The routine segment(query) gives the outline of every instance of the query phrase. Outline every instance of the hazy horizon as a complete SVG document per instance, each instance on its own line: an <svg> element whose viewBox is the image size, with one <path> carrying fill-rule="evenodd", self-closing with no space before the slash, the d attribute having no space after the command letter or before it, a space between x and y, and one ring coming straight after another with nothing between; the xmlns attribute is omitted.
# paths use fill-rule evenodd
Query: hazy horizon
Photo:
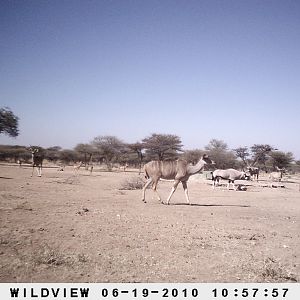
<svg viewBox="0 0 300 300"><path fill-rule="evenodd" d="M174 134L180 137L185 149L203 149L211 139L223 140L231 149L256 144L269 144L284 152L292 152L296 159L300 160L300 141L296 135L300 126L300 2L294 1L80 1L5 1L0 2L0 107L9 107L19 118L20 135L16 139L0 134L0 144L54 146L72 149L79 143L90 143L96 136L113 135L128 143L138 142L153 133Z"/></svg>

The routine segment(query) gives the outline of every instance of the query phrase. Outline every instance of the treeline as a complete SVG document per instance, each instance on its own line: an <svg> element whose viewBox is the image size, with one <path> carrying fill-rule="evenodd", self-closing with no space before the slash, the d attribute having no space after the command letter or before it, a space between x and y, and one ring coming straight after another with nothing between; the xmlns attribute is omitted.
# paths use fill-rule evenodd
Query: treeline
<svg viewBox="0 0 300 300"><path fill-rule="evenodd" d="M114 164L127 164L133 167L140 168L144 163L153 159L159 160L176 159L181 158L195 164L203 154L207 153L216 163L215 167L223 169L228 168L242 169L248 166L255 166L267 171L273 170L277 167L281 168L285 168L291 171L300 171L300 161L295 161L292 152L285 153L267 144L255 144L252 146L246 146L233 149L229 149L228 145L222 140L213 139L203 149L183 150L183 145L179 136L167 134L154 134L145 138L141 142L131 143L126 143L114 136L101 136L95 137L93 141L87 144L81 143L72 149L63 149L57 146L46 148L40 148L46 160L55 164L72 164L76 162L82 161L85 165L101 163L106 165L108 169L112 169ZM3 161L31 163L31 153L26 146L18 146L0 145L0 160Z"/></svg>

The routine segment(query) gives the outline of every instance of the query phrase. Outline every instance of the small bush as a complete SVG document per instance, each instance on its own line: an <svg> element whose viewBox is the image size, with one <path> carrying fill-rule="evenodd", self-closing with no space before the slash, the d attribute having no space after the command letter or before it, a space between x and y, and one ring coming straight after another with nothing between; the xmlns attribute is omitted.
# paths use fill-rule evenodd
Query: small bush
<svg viewBox="0 0 300 300"><path fill-rule="evenodd" d="M44 248L40 249L40 250L34 257L34 259L35 263L39 264L52 265L57 266L67 264L71 263L70 262L70 258L66 256L62 253L55 249L51 249L50 247L46 246Z"/></svg>
<svg viewBox="0 0 300 300"><path fill-rule="evenodd" d="M281 264L274 259L272 258L269 258L265 259L263 268L262 272L262 276L264 280L271 281L288 281L297 282L297 280L295 276L290 272L284 268Z"/></svg>
<svg viewBox="0 0 300 300"><path fill-rule="evenodd" d="M127 179L123 181L119 190L132 190L143 189L141 188L145 185L144 184L143 180L139 177L135 177L133 178Z"/></svg>

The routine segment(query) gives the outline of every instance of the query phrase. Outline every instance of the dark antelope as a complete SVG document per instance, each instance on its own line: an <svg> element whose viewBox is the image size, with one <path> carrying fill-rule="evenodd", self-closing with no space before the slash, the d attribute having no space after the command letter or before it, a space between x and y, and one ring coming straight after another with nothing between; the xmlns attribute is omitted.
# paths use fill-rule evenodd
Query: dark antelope
<svg viewBox="0 0 300 300"><path fill-rule="evenodd" d="M44 155L41 150L41 148L37 147L30 147L29 150L31 151L32 157L32 171L31 178L33 175L34 171L34 167L37 167L37 171L38 177L41 177L42 175L42 165L44 157Z"/></svg>
<svg viewBox="0 0 300 300"><path fill-rule="evenodd" d="M259 169L258 167L254 167L248 166L247 169L251 176L252 180L254 180L258 181L259 173Z"/></svg>

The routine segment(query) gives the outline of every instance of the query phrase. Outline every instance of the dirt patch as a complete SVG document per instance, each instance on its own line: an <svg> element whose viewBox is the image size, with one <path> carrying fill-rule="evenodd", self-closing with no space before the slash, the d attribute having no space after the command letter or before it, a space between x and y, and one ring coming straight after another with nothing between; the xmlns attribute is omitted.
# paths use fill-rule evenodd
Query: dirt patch
<svg viewBox="0 0 300 300"><path fill-rule="evenodd" d="M30 169L1 165L0 171L0 282L300 282L300 196L298 178L290 178L283 189L271 189L264 178L258 183L248 182L246 191L227 190L225 186L221 186L213 191L209 181L197 176L188 182L191 205L186 205L182 187L178 187L169 206L160 204L155 194L149 189L145 192L147 203L142 203L140 186L144 176L133 169L126 172L101 172L96 168L92 175L81 169L76 175L71 167L60 173L54 168L44 170L42 178L30 177L31 173ZM172 182L160 182L158 188L161 198L166 199L172 186Z"/></svg>

